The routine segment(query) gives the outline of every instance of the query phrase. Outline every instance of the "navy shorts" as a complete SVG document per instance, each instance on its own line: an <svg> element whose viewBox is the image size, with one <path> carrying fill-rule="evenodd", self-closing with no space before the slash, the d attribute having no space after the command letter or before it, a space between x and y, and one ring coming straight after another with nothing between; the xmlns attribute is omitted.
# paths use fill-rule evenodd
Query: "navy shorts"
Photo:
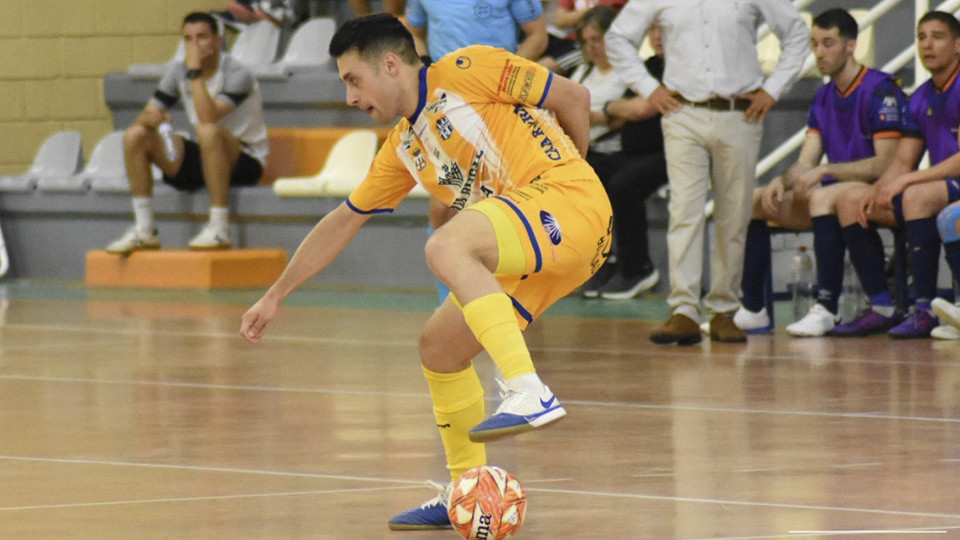
<svg viewBox="0 0 960 540"><path fill-rule="evenodd" d="M953 178L948 178L945 180L948 192L948 204L953 203L960 200L960 180Z"/></svg>
<svg viewBox="0 0 960 540"><path fill-rule="evenodd" d="M196 191L205 187L205 184L199 147L196 142L184 138L184 158L180 169L175 176L163 175L163 182L181 191ZM231 172L230 186L252 186L257 184L262 176L263 168L259 161L245 153L241 152Z"/></svg>

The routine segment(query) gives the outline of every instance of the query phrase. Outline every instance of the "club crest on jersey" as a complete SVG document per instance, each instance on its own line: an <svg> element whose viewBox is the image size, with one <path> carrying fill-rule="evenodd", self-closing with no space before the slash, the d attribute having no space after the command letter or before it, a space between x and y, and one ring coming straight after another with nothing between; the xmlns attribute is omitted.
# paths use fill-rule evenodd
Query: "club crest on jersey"
<svg viewBox="0 0 960 540"><path fill-rule="evenodd" d="M559 245L562 240L562 231L558 222L553 215L545 211L540 211L540 220L553 245Z"/></svg>
<svg viewBox="0 0 960 540"><path fill-rule="evenodd" d="M467 69L471 67L472 63L471 59L467 56L461 56L456 59L456 66L461 69Z"/></svg>
<svg viewBox="0 0 960 540"><path fill-rule="evenodd" d="M453 132L453 127L449 120L445 117L440 117L436 122L436 127L439 135L443 141L449 139Z"/></svg>
<svg viewBox="0 0 960 540"><path fill-rule="evenodd" d="M416 149L413 154L413 162L417 171L422 171L426 166L427 162L425 157L420 149Z"/></svg>

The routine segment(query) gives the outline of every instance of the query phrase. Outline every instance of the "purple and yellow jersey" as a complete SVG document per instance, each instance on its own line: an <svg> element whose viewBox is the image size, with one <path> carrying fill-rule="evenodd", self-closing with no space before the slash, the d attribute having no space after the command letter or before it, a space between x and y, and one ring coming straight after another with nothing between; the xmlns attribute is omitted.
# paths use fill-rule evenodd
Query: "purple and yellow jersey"
<svg viewBox="0 0 960 540"><path fill-rule="evenodd" d="M902 118L906 100L903 92L891 75L880 71L863 67L851 86L842 93L833 80L826 84L818 91L810 108L808 118L808 134L818 135L821 139L823 149L830 163L840 163L856 161L875 156L874 140L885 138L900 138L903 129ZM821 183L828 184L835 182L833 178L825 177Z"/></svg>
<svg viewBox="0 0 960 540"><path fill-rule="evenodd" d="M925 82L910 97L904 117L904 135L923 139L929 153L931 165L935 165L960 151L957 139L960 122L960 86L956 82L958 72L954 72L943 88L937 88L932 79Z"/></svg>
<svg viewBox="0 0 960 540"><path fill-rule="evenodd" d="M480 200L525 186L552 168L583 161L571 139L561 129L552 113L540 108L550 90L553 74L544 67L500 49L478 45L457 50L420 72L419 105L411 118L401 120L388 136L364 182L349 196L347 203L355 211L362 213L392 212L418 180L430 194L452 208L460 210Z"/></svg>

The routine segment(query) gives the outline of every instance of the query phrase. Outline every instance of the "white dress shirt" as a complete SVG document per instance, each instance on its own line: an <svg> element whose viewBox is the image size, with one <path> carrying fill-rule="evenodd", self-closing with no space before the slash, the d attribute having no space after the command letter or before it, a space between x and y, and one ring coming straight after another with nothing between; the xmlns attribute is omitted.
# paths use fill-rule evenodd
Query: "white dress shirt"
<svg viewBox="0 0 960 540"><path fill-rule="evenodd" d="M666 59L663 83L668 89L676 90L689 101L703 101L714 97L731 98L761 88L777 100L797 81L808 51L809 30L798 11L789 0L631 0L623 8L606 35L607 54L617 71L630 87L648 98L660 84L646 69L638 57L637 50L649 26L656 20L661 24ZM781 57L775 69L765 81L761 70L756 47L758 30L762 23L768 24L781 43Z"/></svg>

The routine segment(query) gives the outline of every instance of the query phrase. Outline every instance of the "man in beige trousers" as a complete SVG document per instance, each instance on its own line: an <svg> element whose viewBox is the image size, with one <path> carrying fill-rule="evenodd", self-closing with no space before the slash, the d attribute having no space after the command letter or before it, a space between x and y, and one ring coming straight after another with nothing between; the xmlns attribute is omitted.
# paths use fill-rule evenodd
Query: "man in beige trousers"
<svg viewBox="0 0 960 540"><path fill-rule="evenodd" d="M668 242L671 293L667 299L673 313L668 321L654 330L651 338L655 343L688 345L700 342L700 298L705 217L704 209L709 189L714 193L715 240L711 268L711 286L703 304L710 323L710 336L713 341L742 342L747 336L733 324L732 315L738 307L746 231L750 216L756 166L766 113L799 77L808 48L808 28L790 0L633 0L626 5L606 35L607 49L611 61L630 86L661 112L670 190ZM648 73L636 53L646 30L656 20L662 28L667 60L662 84ZM780 38L782 55L774 71L765 79L758 62L756 47L758 29L764 23Z"/></svg>

